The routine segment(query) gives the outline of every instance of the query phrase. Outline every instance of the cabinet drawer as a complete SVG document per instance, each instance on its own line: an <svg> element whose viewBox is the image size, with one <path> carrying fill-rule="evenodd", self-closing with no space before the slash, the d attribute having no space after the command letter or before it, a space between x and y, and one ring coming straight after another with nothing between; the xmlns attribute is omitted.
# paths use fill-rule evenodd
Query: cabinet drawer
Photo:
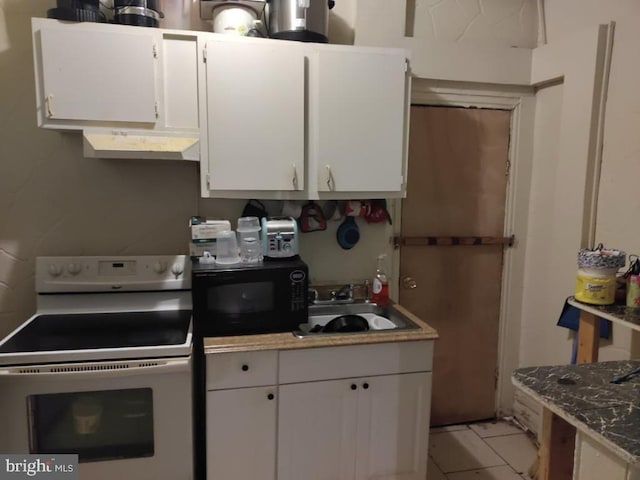
<svg viewBox="0 0 640 480"><path fill-rule="evenodd" d="M206 386L207 390L248 387L255 386L275 385L277 380L277 366L278 360L277 351L243 352L206 355Z"/></svg>
<svg viewBox="0 0 640 480"><path fill-rule="evenodd" d="M279 356L279 383L281 384L366 376L432 371L433 341L410 342L359 345L297 350L280 351Z"/></svg>

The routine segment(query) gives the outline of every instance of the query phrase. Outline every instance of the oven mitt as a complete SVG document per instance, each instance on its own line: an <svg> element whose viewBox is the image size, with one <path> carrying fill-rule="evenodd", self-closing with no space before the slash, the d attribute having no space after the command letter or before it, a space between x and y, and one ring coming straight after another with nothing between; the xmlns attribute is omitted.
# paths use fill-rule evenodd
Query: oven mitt
<svg viewBox="0 0 640 480"><path fill-rule="evenodd" d="M388 221L389 224L392 225L392 220L387 208L386 199L377 199L375 200L371 200L371 209L369 213L365 216L365 220L369 223L378 223Z"/></svg>
<svg viewBox="0 0 640 480"><path fill-rule="evenodd" d="M322 211L319 205L311 201L306 205L302 207L302 209L299 220L300 230L305 233L316 231L322 231L326 230L326 221Z"/></svg>
<svg viewBox="0 0 640 480"><path fill-rule="evenodd" d="M242 212L242 217L257 217L261 219L267 217L268 215L267 211L264 205L260 201L255 199L251 199L245 206Z"/></svg>

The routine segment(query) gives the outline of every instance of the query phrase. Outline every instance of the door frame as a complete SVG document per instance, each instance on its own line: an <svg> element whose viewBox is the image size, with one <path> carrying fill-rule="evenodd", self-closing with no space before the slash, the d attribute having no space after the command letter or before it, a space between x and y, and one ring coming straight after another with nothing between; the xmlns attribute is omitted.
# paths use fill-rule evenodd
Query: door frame
<svg viewBox="0 0 640 480"><path fill-rule="evenodd" d="M511 110L508 162L509 173L505 203L504 236L515 236L514 246L505 249L501 288L496 389L496 416L501 417L512 415L515 390L511 382L511 373L519 366L520 320L522 308L522 286L524 279L524 270L529 200L533 154L535 103L535 92L533 87L483 85L474 83L413 79L411 106L438 106ZM392 287L396 288L392 298L399 298L400 272L400 248L393 251ZM393 235L401 235L402 220L401 216L402 202L397 200L392 204L394 222Z"/></svg>

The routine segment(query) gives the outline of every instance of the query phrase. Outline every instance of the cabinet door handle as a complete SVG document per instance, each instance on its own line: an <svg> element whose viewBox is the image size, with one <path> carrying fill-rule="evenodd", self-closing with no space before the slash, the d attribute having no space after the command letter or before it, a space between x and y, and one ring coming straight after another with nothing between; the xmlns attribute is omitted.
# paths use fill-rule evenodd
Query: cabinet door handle
<svg viewBox="0 0 640 480"><path fill-rule="evenodd" d="M244 365L243 364L241 368L243 372L244 370L245 372L249 370L249 366L245 364Z"/></svg>
<svg viewBox="0 0 640 480"><path fill-rule="evenodd" d="M369 385L366 381L363 385L363 386L364 389L368 389L369 387Z"/></svg>
<svg viewBox="0 0 640 480"><path fill-rule="evenodd" d="M357 385L355 384L351 384L350 388L352 389L350 390L355 390L357 389Z"/></svg>
<svg viewBox="0 0 640 480"><path fill-rule="evenodd" d="M46 114L48 118L52 118L53 116L53 108L52 104L53 100L53 95L48 95L45 100Z"/></svg>
<svg viewBox="0 0 640 480"><path fill-rule="evenodd" d="M292 183L294 191L295 190L299 190L298 184L298 180L297 169L295 164L292 164L293 170Z"/></svg>
<svg viewBox="0 0 640 480"><path fill-rule="evenodd" d="M326 183L329 191L334 191L335 189L335 183L333 175L331 169L330 165L326 165L327 173L327 179Z"/></svg>
<svg viewBox="0 0 640 480"><path fill-rule="evenodd" d="M270 400L273 400L275 397L273 393L269 393L267 397L269 401Z"/></svg>

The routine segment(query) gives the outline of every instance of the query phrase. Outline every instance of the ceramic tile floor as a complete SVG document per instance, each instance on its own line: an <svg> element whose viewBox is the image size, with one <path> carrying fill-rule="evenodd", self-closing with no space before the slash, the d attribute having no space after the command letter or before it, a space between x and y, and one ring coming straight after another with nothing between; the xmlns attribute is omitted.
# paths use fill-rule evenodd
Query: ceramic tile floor
<svg viewBox="0 0 640 480"><path fill-rule="evenodd" d="M528 472L537 455L537 448L532 437L514 424L504 420L436 428L432 428L430 432L428 473L427 480L529 480Z"/></svg>

